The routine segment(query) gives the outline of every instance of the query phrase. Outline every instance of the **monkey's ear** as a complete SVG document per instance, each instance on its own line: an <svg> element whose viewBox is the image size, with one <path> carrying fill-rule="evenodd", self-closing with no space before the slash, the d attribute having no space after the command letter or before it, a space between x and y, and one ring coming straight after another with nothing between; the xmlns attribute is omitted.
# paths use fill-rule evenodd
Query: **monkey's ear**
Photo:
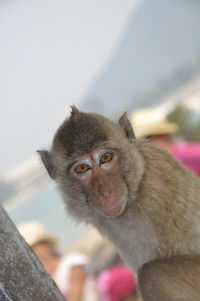
<svg viewBox="0 0 200 301"><path fill-rule="evenodd" d="M52 179L55 179L55 171L53 166L51 162L51 155L49 151L45 150L41 150L36 151L38 152L45 167L49 175Z"/></svg>
<svg viewBox="0 0 200 301"><path fill-rule="evenodd" d="M71 116L74 117L74 115L79 114L80 114L80 112L74 104L72 107L71 105L71 111L72 109L71 114Z"/></svg>
<svg viewBox="0 0 200 301"><path fill-rule="evenodd" d="M127 137L130 141L132 143L134 143L136 139L132 126L128 118L127 119L127 114L126 111L120 118L119 120L119 124L123 129L124 130Z"/></svg>

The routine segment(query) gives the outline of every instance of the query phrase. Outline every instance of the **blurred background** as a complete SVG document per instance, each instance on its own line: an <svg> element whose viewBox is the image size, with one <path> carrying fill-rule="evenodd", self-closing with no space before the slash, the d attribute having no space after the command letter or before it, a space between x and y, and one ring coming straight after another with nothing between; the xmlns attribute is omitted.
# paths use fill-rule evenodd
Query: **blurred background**
<svg viewBox="0 0 200 301"><path fill-rule="evenodd" d="M62 252L90 229L83 225L75 225L65 211L64 206L56 190L54 183L49 179L36 154L36 150L49 147L56 129L69 114L71 105L75 104L81 110L101 113L112 119L117 120L123 112L127 111L130 116L138 109L150 107L157 108L159 113L179 125L178 140L198 142L200 138L200 3L196 0L113 0L105 1L87 0L83 1L45 0L26 1L0 0L0 7L0 133L1 145L0 168L0 201L16 225L27 220L39 220L54 234L59 238L59 248Z"/></svg>

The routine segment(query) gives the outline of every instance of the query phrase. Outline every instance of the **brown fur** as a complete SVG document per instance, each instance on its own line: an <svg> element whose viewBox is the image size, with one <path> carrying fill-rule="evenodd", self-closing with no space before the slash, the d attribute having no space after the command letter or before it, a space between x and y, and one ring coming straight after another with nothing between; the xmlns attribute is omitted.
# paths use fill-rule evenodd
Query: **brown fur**
<svg viewBox="0 0 200 301"><path fill-rule="evenodd" d="M63 123L56 133L50 152L44 151L40 152L43 161L50 175L54 175L68 211L77 221L84 221L93 225L104 235L108 237L115 245L124 259L135 272L139 271L139 281L141 293L145 301L179 301L184 292L188 301L200 300L199 281L195 282L191 291L191 281L195 280L199 268L200 240L200 179L192 172L172 157L172 155L146 140L136 140L129 121L124 114L120 119L119 124L115 124L102 116L80 112L76 108L72 108L72 116ZM102 170L90 181L91 170L87 176L82 178L74 172L74 162L83 158L88 160L89 164L93 164L94 155L107 148L114 150L116 161L112 160L113 167L108 170ZM124 210L118 215L114 215L110 218L102 214L102 209L109 200L108 194L121 199L124 203ZM93 172L100 167L92 165ZM186 275L189 271L189 283L188 285ZM99 200L105 198L102 204Z"/></svg>
<svg viewBox="0 0 200 301"><path fill-rule="evenodd" d="M168 301L178 301L199 300L200 292L200 256L174 256L176 257L162 259L152 262L143 265L138 274L139 282L139 287L142 296L144 300L153 301L157 300Z"/></svg>

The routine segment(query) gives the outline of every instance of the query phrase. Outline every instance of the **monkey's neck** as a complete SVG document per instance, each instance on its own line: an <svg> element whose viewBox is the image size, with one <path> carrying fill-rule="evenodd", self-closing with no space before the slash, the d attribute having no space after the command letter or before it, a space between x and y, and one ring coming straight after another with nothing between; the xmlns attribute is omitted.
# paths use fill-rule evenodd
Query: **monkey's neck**
<svg viewBox="0 0 200 301"><path fill-rule="evenodd" d="M133 219L128 211L127 213L120 217L112 220L111 219L107 219L100 223L99 221L94 224L100 232L110 240L115 246L119 252L121 256L134 271L137 271L140 266L157 256L157 250L159 246L159 242L156 237L152 230L149 226L147 222L138 214L134 213Z"/></svg>

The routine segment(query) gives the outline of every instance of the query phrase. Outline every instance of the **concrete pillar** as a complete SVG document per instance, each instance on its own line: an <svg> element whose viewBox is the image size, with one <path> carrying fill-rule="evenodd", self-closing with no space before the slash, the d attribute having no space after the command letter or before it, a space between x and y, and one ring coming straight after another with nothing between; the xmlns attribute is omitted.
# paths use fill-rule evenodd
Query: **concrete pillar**
<svg viewBox="0 0 200 301"><path fill-rule="evenodd" d="M30 247L26 243L1 205L0 206L0 301L66 301L65 297L61 293L52 279L45 271Z"/></svg>

